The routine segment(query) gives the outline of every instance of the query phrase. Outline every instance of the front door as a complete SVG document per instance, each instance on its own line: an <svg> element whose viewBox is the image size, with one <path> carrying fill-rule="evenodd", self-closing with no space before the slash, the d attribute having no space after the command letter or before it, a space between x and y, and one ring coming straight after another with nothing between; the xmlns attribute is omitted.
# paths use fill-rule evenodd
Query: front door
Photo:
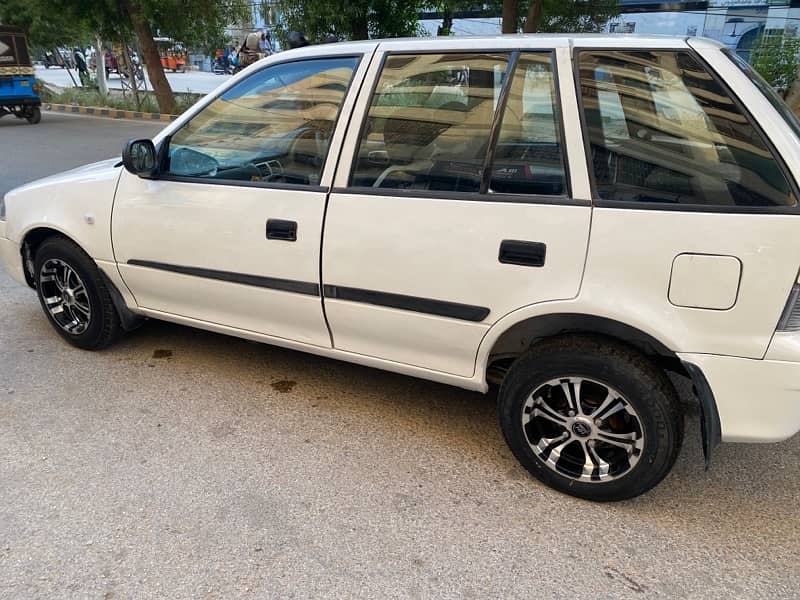
<svg viewBox="0 0 800 600"><path fill-rule="evenodd" d="M345 147L355 149L351 165L345 153L328 209L323 250L323 277L326 312L336 348L467 377L473 375L477 348L491 325L508 313L528 304L575 297L579 291L589 233L591 209L589 199L576 200L566 176L565 134L558 104L555 51L479 50L450 50L445 42L440 52L408 53L392 43L383 44L369 76L378 78L370 97L359 98L356 114L367 113L361 128L352 125ZM561 82L574 95L572 80ZM563 59L569 69L569 57L564 48Z"/></svg>
<svg viewBox="0 0 800 600"><path fill-rule="evenodd" d="M142 179L124 172L119 184L113 211L112 233L115 256L122 276L139 306L156 315L183 317L330 348L330 339L322 311L319 284L320 242L327 191L337 151L337 118L346 103L347 92L361 61L361 55L330 56L270 64L224 92L167 139L166 161L158 179Z"/></svg>

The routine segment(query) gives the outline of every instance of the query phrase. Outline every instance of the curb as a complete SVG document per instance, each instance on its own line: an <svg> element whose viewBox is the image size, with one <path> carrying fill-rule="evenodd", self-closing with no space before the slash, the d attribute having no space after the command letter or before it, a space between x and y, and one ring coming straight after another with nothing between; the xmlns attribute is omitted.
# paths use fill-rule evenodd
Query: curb
<svg viewBox="0 0 800 600"><path fill-rule="evenodd" d="M178 118L178 115L174 115L113 109L114 108L92 107L88 107L73 105L43 103L43 108L49 111L67 113L83 114L116 119L126 119L170 122Z"/></svg>

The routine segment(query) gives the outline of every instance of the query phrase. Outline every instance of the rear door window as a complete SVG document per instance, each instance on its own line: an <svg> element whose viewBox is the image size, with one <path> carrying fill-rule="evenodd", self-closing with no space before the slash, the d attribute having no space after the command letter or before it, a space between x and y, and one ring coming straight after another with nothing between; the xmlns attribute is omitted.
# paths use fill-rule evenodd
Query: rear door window
<svg viewBox="0 0 800 600"><path fill-rule="evenodd" d="M552 55L548 53L522 53L517 63L503 114L497 143L494 152L489 190L499 193L547 195L561 195L565 193L565 173L562 151L560 123L552 64Z"/></svg>
<svg viewBox="0 0 800 600"><path fill-rule="evenodd" d="M448 53L444 54L407 54L389 55L385 60L363 128L350 185L360 187L455 192L479 192L492 124L509 59L509 53Z"/></svg>
<svg viewBox="0 0 800 600"><path fill-rule="evenodd" d="M781 167L762 136L719 81L688 51L652 51L588 50L579 52L580 84L583 109L587 126L596 191L600 199L630 202L743 207L794 206L796 200Z"/></svg>

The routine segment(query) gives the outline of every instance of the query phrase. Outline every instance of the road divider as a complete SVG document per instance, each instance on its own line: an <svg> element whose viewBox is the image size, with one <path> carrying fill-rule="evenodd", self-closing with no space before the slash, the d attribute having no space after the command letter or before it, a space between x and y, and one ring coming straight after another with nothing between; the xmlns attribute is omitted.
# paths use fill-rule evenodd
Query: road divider
<svg viewBox="0 0 800 600"><path fill-rule="evenodd" d="M169 122L175 120L178 115L174 115L157 113L125 110L103 107L90 107L75 105L44 103L43 108L48 111L66 113L82 114L115 119L127 119L151 121L160 121Z"/></svg>

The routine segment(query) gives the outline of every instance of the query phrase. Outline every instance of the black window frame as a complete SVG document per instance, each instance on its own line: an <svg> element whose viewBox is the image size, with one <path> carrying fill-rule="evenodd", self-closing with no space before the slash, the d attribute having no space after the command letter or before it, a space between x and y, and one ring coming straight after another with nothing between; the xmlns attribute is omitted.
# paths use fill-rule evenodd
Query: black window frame
<svg viewBox="0 0 800 600"><path fill-rule="evenodd" d="M576 46L573 50L572 62L574 79L576 88L580 124L584 148L584 158L589 179L593 206L599 208L616 208L634 210L744 214L800 214L800 195L797 183L789 170L783 157L774 145L769 137L738 96L725 82L717 72L695 49L690 47L658 47ZM761 138L767 149L771 153L795 198L795 204L790 206L769 206L763 207L643 202L603 199L599 197L591 152L591 147L581 85L580 52L668 52L689 54L704 69L729 97L740 112ZM732 63L735 68L740 68Z"/></svg>
<svg viewBox="0 0 800 600"><path fill-rule="evenodd" d="M303 57L273 62L264 65L239 81L234 85L224 89L205 104L203 108L193 115L176 130L162 140L158 146L159 180L183 183L199 183L237 187L318 192L326 192L329 188L323 185L301 184L219 179L190 176L173 175L163 170L168 158L168 149L173 136L187 125L205 109L234 87L256 76L265 70L273 67L296 63L332 59L355 59L356 63L334 120L334 132L339 125L343 107L352 90L356 75L364 59L365 53L328 54ZM327 163L331 156L330 147L324 161Z"/></svg>
<svg viewBox="0 0 800 600"><path fill-rule="evenodd" d="M573 198L565 132L563 103L560 91L558 65L556 48L551 47L535 48L500 48L461 49L401 50L384 52L375 77L368 92L368 100L359 125L357 141L351 159L347 186L334 188L332 193L379 196L402 197L412 200L433 199L509 203L590 206L591 200ZM507 71L498 96L498 103L492 118L480 187L480 191L472 192L429 190L408 190L392 188L378 188L350 185L358 162L359 153L373 100L388 58L395 56L444 55L450 54L504 54L508 56ZM514 79L519 57L523 54L537 54L549 56L554 85L553 103L557 111L556 126L560 137L559 141L565 181L565 192L560 195L516 194L491 192L487 190L491 174L491 165L505 110L507 99Z"/></svg>

